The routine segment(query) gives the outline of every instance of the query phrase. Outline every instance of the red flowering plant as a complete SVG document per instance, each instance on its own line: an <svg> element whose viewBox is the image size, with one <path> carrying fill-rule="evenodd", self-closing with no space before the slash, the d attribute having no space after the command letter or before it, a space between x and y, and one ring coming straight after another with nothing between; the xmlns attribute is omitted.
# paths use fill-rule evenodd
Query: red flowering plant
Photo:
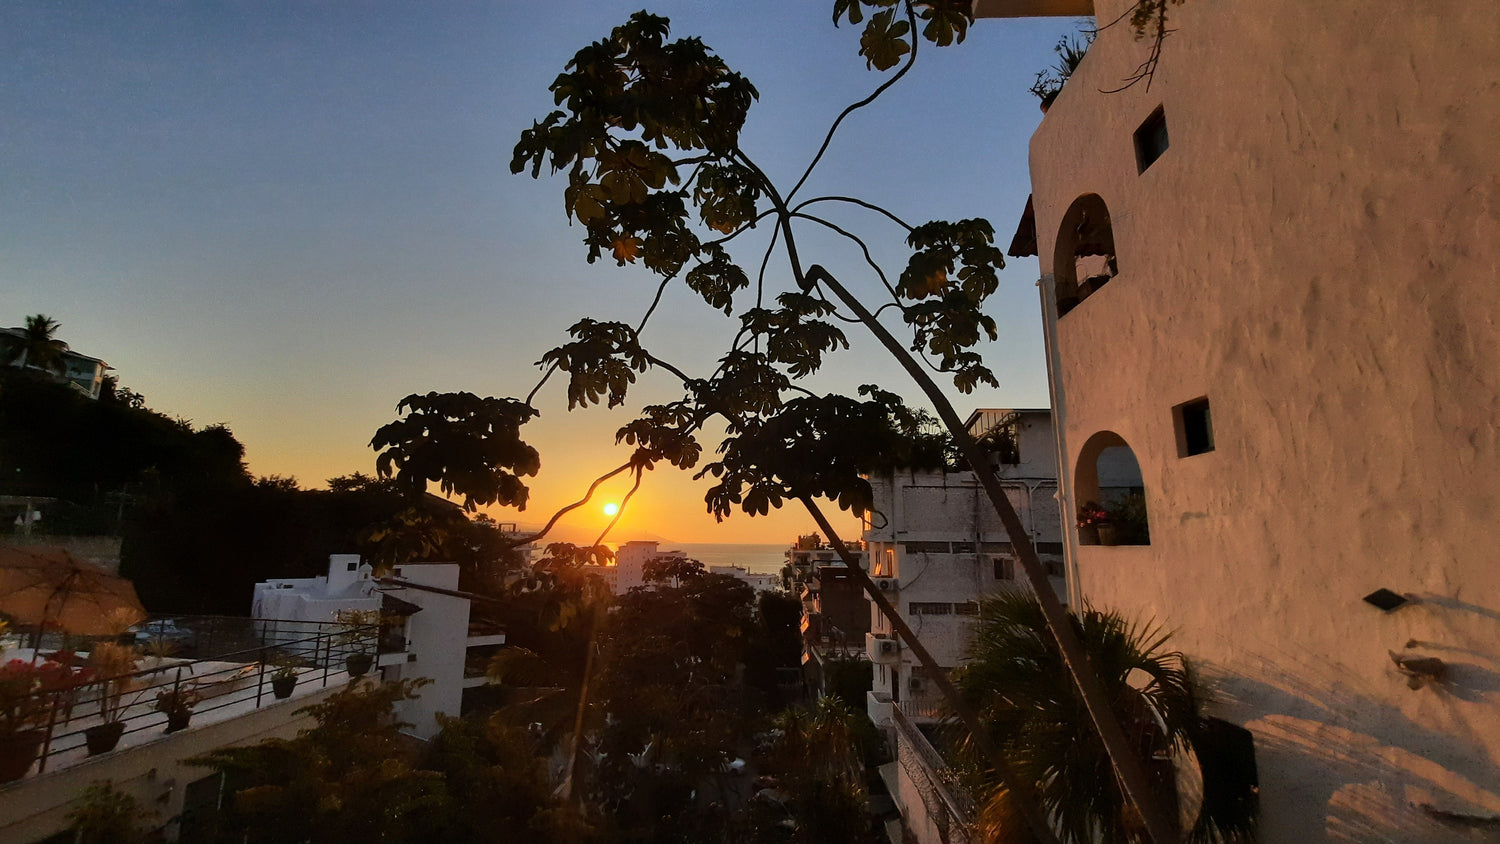
<svg viewBox="0 0 1500 844"><path fill-rule="evenodd" d="M70 674L69 669L53 661L36 664L20 659L14 659L0 666L0 736L8 736L42 726L45 722L47 709L45 692L53 690L61 680L63 674Z"/></svg>
<svg viewBox="0 0 1500 844"><path fill-rule="evenodd" d="M1108 511L1094 501L1089 501L1078 508L1078 527L1095 526L1111 522L1111 517Z"/></svg>

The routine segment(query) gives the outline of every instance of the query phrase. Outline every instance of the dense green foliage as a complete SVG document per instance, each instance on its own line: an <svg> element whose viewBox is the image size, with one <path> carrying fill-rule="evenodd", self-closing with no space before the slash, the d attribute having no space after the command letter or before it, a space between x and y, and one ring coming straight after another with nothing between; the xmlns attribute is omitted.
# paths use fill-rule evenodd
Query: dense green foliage
<svg viewBox="0 0 1500 844"><path fill-rule="evenodd" d="M211 751L194 762L224 773L232 789L221 813L192 821L201 840L257 844L332 844L381 841L421 844L431 842L581 841L585 828L553 799L533 741L523 732L497 721L467 722L447 719L439 736L425 752L400 735L392 707L416 689L409 682L353 684L306 710L317 724L294 739Z"/></svg>
<svg viewBox="0 0 1500 844"><path fill-rule="evenodd" d="M145 844L152 839L144 830L152 820L150 813L146 812L134 797L117 789L109 779L92 783L85 791L68 815L75 844Z"/></svg>
<svg viewBox="0 0 1500 844"><path fill-rule="evenodd" d="M955 682L966 697L981 710L995 740L1006 748L1006 757L1026 782L1034 782L1063 842L1122 842L1136 840L1139 825L1123 796L1106 751L1074 686L1068 679L1056 645L1035 602L1022 593L1005 592L981 601L979 618L970 647L970 661L956 672ZM1118 614L1087 608L1069 616L1125 728L1148 765L1158 795L1175 807L1177 800L1172 754L1191 749L1204 733L1203 694L1185 657L1166 648L1168 634L1151 624L1132 624ZM979 779L986 797L980 820L988 840L1005 841L1019 827L1009 791L982 774ZM1236 841L1247 832L1245 816L1204 813L1191 833L1194 841Z"/></svg>
<svg viewBox="0 0 1500 844"><path fill-rule="evenodd" d="M788 709L775 717L773 737L762 754L763 769L775 778L778 799L753 800L747 810L746 827L751 842L794 842L810 844L858 844L872 840L872 825L864 810L864 772L859 753L857 731L864 716L833 697L821 697L812 707Z"/></svg>

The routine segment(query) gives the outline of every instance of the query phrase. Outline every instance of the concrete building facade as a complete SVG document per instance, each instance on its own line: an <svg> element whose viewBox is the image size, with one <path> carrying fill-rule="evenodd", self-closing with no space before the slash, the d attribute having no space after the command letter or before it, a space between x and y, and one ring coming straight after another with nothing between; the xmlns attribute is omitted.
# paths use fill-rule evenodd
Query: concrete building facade
<svg viewBox="0 0 1500 844"><path fill-rule="evenodd" d="M1500 572L1491 557L1500 540L1497 422L1500 417L1500 160L1500 20L1490 2L1451 0L1379 10L1352 0L1191 0L1176 7L1154 79L1107 95L1140 66L1151 46L1120 26L1103 30L1030 141L1034 222L1066 514L1101 493L1099 456L1126 447L1137 464L1151 531L1148 546L1081 546L1072 518L1066 533L1075 596L1165 625L1218 693L1214 714L1251 730L1259 774L1263 840L1465 841L1500 818ZM1131 0L1096 0L1098 21L1126 15Z"/></svg>
<svg viewBox="0 0 1500 844"><path fill-rule="evenodd" d="M1005 530L973 472L907 471L869 478L874 494L874 511L866 517L863 535L869 573L940 665L947 668L957 667L965 659L969 632L981 596L1002 589L1028 589ZM996 462L993 467L1045 564L1055 573L1054 588L1063 592L1061 531L1057 507L1056 453L1048 410L981 410L970 416L969 429L978 437L989 433ZM874 671L869 712L878 725L888 721L890 705L900 705L914 718L932 715L938 698L935 689L885 617L870 603L870 624L865 643Z"/></svg>
<svg viewBox="0 0 1500 844"><path fill-rule="evenodd" d="M370 566L361 562L358 555L332 555L326 577L276 580L255 584L252 617L276 620L262 633L268 644L298 639L309 634L299 626L333 621L341 611L379 611L395 598L405 607L400 618L387 620L377 663L385 680L429 679L414 699L398 702L398 716L412 725L409 733L426 740L439 733L437 714L457 717L461 711L464 688L485 683L482 677L466 677L466 666L471 651L505 644L504 633L470 634L470 597L458 590L459 568L456 564L410 563L395 567L389 576L376 578ZM387 642L393 634L401 646Z"/></svg>

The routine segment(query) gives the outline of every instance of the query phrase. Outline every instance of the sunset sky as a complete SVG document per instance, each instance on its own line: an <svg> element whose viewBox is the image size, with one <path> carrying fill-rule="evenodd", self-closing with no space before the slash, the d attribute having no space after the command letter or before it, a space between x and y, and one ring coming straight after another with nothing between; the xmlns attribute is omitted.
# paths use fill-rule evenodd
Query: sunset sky
<svg viewBox="0 0 1500 844"><path fill-rule="evenodd" d="M571 0L546 3L229 2L80 4L8 2L0 6L0 325L20 325L27 314L49 313L75 350L106 359L157 410L202 424L226 423L245 444L254 475L293 475L306 486L374 466L368 441L406 393L437 390L524 397L540 375L535 363L581 316L636 322L648 303L655 281L641 269L586 264L580 231L563 217L562 179L512 177L507 166L518 134L553 107L547 87L577 49L607 34L643 1ZM884 204L909 221L987 216L1007 246L1027 196L1026 148L1041 113L1027 89L1074 20L983 20L959 48L925 51L914 72L875 106L850 120L806 194L851 194ZM830 0L676 0L647 6L672 19L673 37L699 36L761 91L742 142L774 179L795 182L839 108L864 96L883 79L858 57L858 30L832 27ZM627 408L568 411L560 380L536 401L543 416L525 432L544 462L526 512L493 511L499 520L537 524L630 453L612 435L641 405L680 396L670 377L646 375ZM716 524L701 502L706 484L669 468L652 473L611 540L656 534L680 542L786 542L814 527L800 510ZM1034 259L1012 261L990 308L1003 337L981 349L1003 386L956 399L957 407L1047 405ZM681 288L670 294L642 340L654 352L702 376L722 354L735 325ZM858 328L847 329L854 346L803 386L825 393L875 383L916 399L907 377ZM876 242L887 272L897 273L905 257L899 229L863 213L838 218ZM810 239L817 260L872 297L876 286L848 248ZM603 503L624 493L621 483L568 523L577 535L604 525ZM753 267L767 240L758 234L739 256ZM784 264L772 264L771 288L786 289Z"/></svg>

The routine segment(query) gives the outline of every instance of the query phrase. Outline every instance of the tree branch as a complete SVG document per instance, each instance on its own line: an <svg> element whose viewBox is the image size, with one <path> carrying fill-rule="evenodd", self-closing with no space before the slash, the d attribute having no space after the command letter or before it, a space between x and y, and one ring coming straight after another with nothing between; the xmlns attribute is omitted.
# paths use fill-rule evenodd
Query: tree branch
<svg viewBox="0 0 1500 844"><path fill-rule="evenodd" d="M832 123L813 159L797 182L787 195L788 202L793 198L810 176L828 149L835 134L842 122L853 112L870 104L909 72L917 57L919 39L916 15L912 5L909 1L904 3L910 28L911 38L911 50L904 65L892 76L879 86L867 97L845 108Z"/></svg>
<svg viewBox="0 0 1500 844"><path fill-rule="evenodd" d="M886 217L910 233L914 228L885 208L857 198L835 195L817 197L801 202L791 210L795 213L815 203L830 202L844 202L854 204L874 211Z"/></svg>

